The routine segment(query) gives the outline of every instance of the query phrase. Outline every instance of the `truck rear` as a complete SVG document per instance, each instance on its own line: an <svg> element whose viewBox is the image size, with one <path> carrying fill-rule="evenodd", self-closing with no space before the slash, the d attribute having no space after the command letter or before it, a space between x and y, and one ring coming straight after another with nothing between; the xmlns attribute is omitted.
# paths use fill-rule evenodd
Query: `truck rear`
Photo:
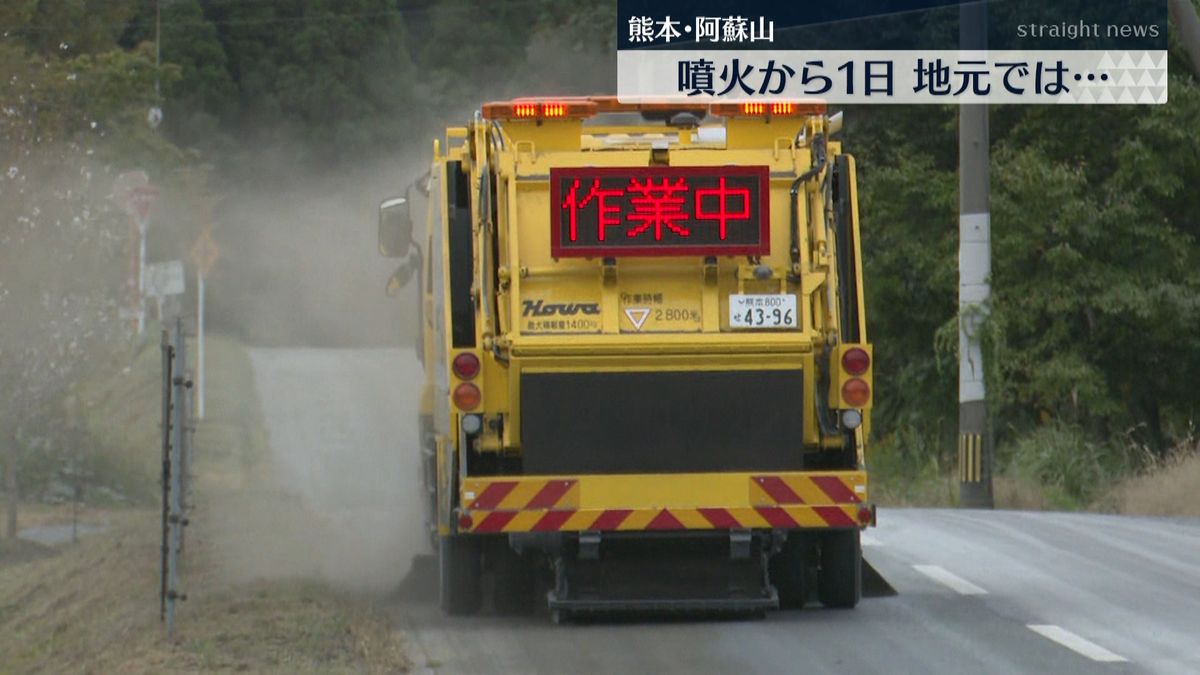
<svg viewBox="0 0 1200 675"><path fill-rule="evenodd" d="M433 161L414 193L381 206L380 251L405 258L392 286L414 277L420 284L420 354L425 368L419 438L429 534L437 552L442 606L453 615L478 611L487 585L500 611L529 608L541 583L553 617L617 609L758 611L817 600L829 607L854 607L861 595L860 529L874 524L863 457L872 400L872 362L864 315L854 161L831 136L839 124L819 101L722 105L622 104L609 96L489 102L466 126L452 127L433 146ZM411 229L417 211L428 226L414 239Z"/></svg>

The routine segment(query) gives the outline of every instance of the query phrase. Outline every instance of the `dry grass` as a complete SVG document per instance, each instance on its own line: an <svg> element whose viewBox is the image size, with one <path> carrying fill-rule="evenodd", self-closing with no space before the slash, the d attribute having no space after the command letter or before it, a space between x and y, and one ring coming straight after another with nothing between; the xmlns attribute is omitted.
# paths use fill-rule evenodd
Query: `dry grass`
<svg viewBox="0 0 1200 675"><path fill-rule="evenodd" d="M33 559L7 561L0 574L0 673L199 673L203 672L344 673L404 671L407 664L399 641L384 617L365 603L343 597L322 586L297 581L247 584L223 584L210 571L211 563L201 551L192 552L180 574L189 582L189 600L179 606L176 639L167 642L159 618L157 513L139 509L114 514L111 532L91 537L46 559L44 546L21 545L38 549Z"/></svg>
<svg viewBox="0 0 1200 675"><path fill-rule="evenodd" d="M993 483L994 504L996 508L1016 510L1049 510L1059 508L1054 499L1047 492L1047 488L1027 478L1006 474L994 476Z"/></svg>
<svg viewBox="0 0 1200 675"><path fill-rule="evenodd" d="M1178 455L1150 472L1124 481L1108 493L1095 507L1101 510L1131 515L1200 517L1200 453Z"/></svg>
<svg viewBox="0 0 1200 675"><path fill-rule="evenodd" d="M209 341L209 415L197 435L197 502L181 567L181 580L189 599L179 605L175 638L168 642L159 618L159 512L152 508L109 509L102 514L112 528L71 545L54 549L20 542L0 544L0 673L203 673L226 672L281 673L388 673L408 670L401 636L369 601L301 578L247 581L232 577L221 539L232 524L213 515L224 512L214 505L253 494L265 445L247 356L237 343L217 338ZM128 433L129 455L138 463L154 456L158 434ZM62 508L37 507L28 511L27 525L63 522ZM121 375L122 382L156 383L141 372ZM157 361L139 358L134 367L157 369ZM123 423L154 426L154 421L124 419ZM120 434L115 423L106 425L118 442ZM148 396L143 392L120 392L135 398ZM96 385L90 392L106 391L106 385ZM99 409L108 405L103 397L95 404ZM148 416L156 420L157 407Z"/></svg>

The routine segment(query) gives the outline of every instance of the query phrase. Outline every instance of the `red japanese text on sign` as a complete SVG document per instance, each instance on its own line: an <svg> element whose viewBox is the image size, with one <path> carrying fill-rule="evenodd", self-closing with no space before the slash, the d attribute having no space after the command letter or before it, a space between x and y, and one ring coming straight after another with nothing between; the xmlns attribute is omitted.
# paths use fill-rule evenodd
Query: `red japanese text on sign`
<svg viewBox="0 0 1200 675"><path fill-rule="evenodd" d="M555 257L639 255L759 255L769 253L768 175L766 167L632 167L628 168L564 168L551 170L552 205L552 252Z"/></svg>

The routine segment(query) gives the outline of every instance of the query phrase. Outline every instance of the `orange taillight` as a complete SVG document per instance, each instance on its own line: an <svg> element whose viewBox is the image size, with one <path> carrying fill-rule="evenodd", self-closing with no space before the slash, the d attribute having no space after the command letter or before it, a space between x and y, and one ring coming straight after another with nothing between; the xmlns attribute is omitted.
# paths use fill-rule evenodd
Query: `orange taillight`
<svg viewBox="0 0 1200 675"><path fill-rule="evenodd" d="M471 383L460 383L453 391L452 398L455 406L462 410L467 411L475 409L480 405L482 396L479 388L475 385Z"/></svg>
<svg viewBox="0 0 1200 675"><path fill-rule="evenodd" d="M870 387L865 380L858 378L851 378L844 383L841 391L843 401L853 407L861 407L867 404L870 399Z"/></svg>

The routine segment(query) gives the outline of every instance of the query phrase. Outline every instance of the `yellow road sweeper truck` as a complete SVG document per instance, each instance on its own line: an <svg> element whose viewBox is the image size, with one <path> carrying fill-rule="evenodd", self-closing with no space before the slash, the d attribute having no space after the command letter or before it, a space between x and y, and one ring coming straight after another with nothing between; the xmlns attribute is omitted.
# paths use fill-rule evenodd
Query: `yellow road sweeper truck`
<svg viewBox="0 0 1200 675"><path fill-rule="evenodd" d="M543 596L553 617L618 610L755 612L817 600L828 607L853 607L862 596L860 531L874 522L863 459L873 395L872 350L866 336L854 161L832 137L841 123L818 101L731 104L623 104L611 97L561 97L489 102L466 125L451 127L433 144L430 171L404 196L386 200L380 208L379 243L382 254L404 259L390 286L419 282L419 353L425 369L419 439L429 533L437 552L442 607L454 615L480 609L487 588L497 611L520 610Z"/></svg>

